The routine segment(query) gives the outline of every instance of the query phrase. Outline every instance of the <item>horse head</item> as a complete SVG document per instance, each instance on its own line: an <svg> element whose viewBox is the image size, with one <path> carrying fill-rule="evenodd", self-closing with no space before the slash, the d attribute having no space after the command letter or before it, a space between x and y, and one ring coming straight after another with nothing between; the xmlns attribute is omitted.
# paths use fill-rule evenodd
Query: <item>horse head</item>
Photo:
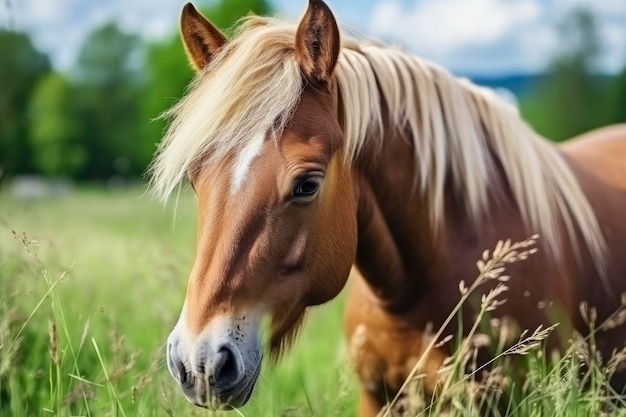
<svg viewBox="0 0 626 417"><path fill-rule="evenodd" d="M343 133L339 123L338 100L333 72L340 50L339 32L333 15L322 1L312 0L292 39L279 48L288 68L270 68L263 61L263 43L253 52L246 41L229 40L189 4L183 9L181 24L182 38L192 66L197 70L196 95L187 100L170 130L171 135L197 135L200 142L207 140L201 128L208 118L216 121L212 142L182 163L197 198L197 250L181 315L167 342L167 367L191 402L209 408L239 407L248 401L260 370L264 349L260 335L262 317L271 317L269 341L271 356L276 359L293 338L307 307L325 302L336 296L344 286L354 259L357 245L356 200L350 165L345 157ZM160 154L162 166L189 150L168 148ZM282 109L280 100L271 100L282 93L291 97ZM264 30L249 23L251 32ZM267 43L282 41L265 36ZM231 95L221 98L210 95Z"/></svg>

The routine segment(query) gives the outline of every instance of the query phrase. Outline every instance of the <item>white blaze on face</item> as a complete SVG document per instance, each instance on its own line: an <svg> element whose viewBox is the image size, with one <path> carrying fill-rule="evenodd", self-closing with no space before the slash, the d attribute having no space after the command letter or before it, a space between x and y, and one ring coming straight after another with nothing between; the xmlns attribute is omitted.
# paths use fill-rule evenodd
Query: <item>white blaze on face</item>
<svg viewBox="0 0 626 417"><path fill-rule="evenodd" d="M235 194L241 186L249 170L250 166L253 161L260 153L265 142L265 132L255 135L250 142L243 147L236 159L233 169L233 175L231 183L231 194Z"/></svg>

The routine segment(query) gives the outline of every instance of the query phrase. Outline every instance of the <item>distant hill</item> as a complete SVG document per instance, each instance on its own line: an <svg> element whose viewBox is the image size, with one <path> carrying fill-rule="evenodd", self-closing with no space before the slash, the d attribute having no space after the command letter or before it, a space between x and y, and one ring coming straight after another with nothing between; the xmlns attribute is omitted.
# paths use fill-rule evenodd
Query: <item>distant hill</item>
<svg viewBox="0 0 626 417"><path fill-rule="evenodd" d="M519 98L529 92L545 75L543 74L519 74L515 75L487 76L475 76L463 75L470 79L476 84L493 88L506 88Z"/></svg>
<svg viewBox="0 0 626 417"><path fill-rule="evenodd" d="M493 76L475 75L461 75L470 79L476 84L493 88L504 88L510 90L515 96L519 98L531 92L532 88L539 85L546 77L546 73L536 73L534 74L518 74ZM604 74L598 74L593 77L602 84L610 82L616 76Z"/></svg>

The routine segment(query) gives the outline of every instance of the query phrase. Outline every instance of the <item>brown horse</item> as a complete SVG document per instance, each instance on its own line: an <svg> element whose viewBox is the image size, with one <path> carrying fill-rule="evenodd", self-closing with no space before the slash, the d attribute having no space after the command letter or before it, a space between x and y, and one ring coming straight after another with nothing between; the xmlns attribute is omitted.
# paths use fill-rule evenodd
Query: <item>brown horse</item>
<svg viewBox="0 0 626 417"><path fill-rule="evenodd" d="M262 351L258 326L263 316L271 316L270 352L275 358L292 342L307 307L330 301L343 289L353 264L360 273L349 295L346 325L348 338L358 329L361 340L353 360L361 382L360 416L374 416L397 389L422 351L422 337L429 322L439 327L458 300L458 284L475 279L475 261L501 238L521 240L535 233L541 234L540 253L511 267L510 300L496 311L531 330L557 316L584 332L577 305L584 299L597 307L600 321L619 306L626 279L626 126L605 128L558 148L537 135L521 120L516 110L487 90L455 78L440 67L393 48L342 38L330 9L320 0L312 0L298 25L261 17L247 17L234 40L228 40L189 4L182 12L182 36L191 62L198 73L186 96L168 112L172 121L152 165L153 190L165 199L186 176L195 190L198 210L197 252L180 318L168 339L167 364L190 402L210 408L239 407L248 401L261 367ZM598 334L598 344L606 354L625 343L623 330ZM442 348L429 354L425 369L432 374L448 353Z"/></svg>

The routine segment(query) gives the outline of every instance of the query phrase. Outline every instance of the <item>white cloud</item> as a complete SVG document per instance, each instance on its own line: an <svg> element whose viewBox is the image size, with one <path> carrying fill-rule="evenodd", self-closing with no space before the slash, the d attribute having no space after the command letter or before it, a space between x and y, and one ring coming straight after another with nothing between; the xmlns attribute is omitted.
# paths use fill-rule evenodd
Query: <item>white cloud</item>
<svg viewBox="0 0 626 417"><path fill-rule="evenodd" d="M551 0L420 0L411 2L398 0L379 0L371 12L369 32L386 40L398 42L409 50L457 71L473 73L492 72L521 72L542 70L559 43L557 24L568 12L577 7L590 7L597 17L601 36L608 52L599 66L604 70L615 71L623 67L626 59L626 0Z"/></svg>
<svg viewBox="0 0 626 417"><path fill-rule="evenodd" d="M604 56L602 60L601 66L607 70L615 72L621 70L624 66L626 62L626 29L624 24L619 24L608 24L601 28L600 34L603 40Z"/></svg>
<svg viewBox="0 0 626 417"><path fill-rule="evenodd" d="M57 21L61 19L63 15L63 7L59 7L60 5L50 1L37 1L33 1L34 5L30 11L31 13L26 17L28 20L43 23L47 21Z"/></svg>
<svg viewBox="0 0 626 417"><path fill-rule="evenodd" d="M14 5L15 21L18 29L25 30L32 35L35 45L42 50L51 54L54 64L64 70L71 67L82 44L92 29L109 21L116 21L122 29L141 35L145 39L160 38L174 31L178 22L178 17L185 0L166 1L160 0L111 0L107 1L91 0L18 0Z"/></svg>
<svg viewBox="0 0 626 417"><path fill-rule="evenodd" d="M376 34L390 35L405 38L410 37L417 40L431 50L456 48L468 45L493 43L529 20L536 19L540 10L534 2L527 0L506 1L494 0L424 0L415 4L412 9L404 7L396 0L384 0L377 4L372 12L372 31Z"/></svg>
<svg viewBox="0 0 626 417"><path fill-rule="evenodd" d="M452 67L461 67L469 49L479 49L498 48L501 41L506 38L516 38L523 29L541 18L541 10L537 3L531 0L515 0L511 1L501 0L423 0L410 6L404 6L397 0L383 0L377 4L371 14L372 18L371 32L376 35L399 42L406 47L426 57ZM492 62L484 65L489 67L498 66Z"/></svg>

